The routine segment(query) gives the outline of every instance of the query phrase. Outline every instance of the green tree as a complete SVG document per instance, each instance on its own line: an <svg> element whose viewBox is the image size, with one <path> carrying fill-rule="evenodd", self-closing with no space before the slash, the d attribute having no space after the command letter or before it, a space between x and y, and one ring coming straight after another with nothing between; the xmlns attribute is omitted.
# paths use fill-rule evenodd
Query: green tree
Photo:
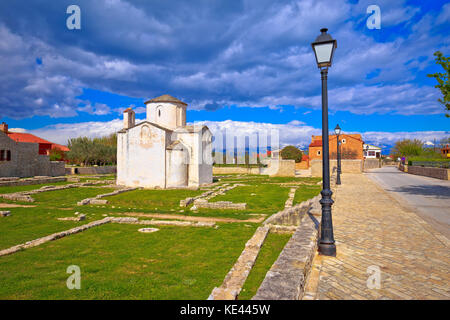
<svg viewBox="0 0 450 320"><path fill-rule="evenodd" d="M282 159L286 159L295 160L296 164L297 163L301 162L302 156L302 152L296 147L291 145L283 148L280 153Z"/></svg>
<svg viewBox="0 0 450 320"><path fill-rule="evenodd" d="M64 154L65 152L61 150L57 149L51 149L49 155L50 161L62 161L63 157L64 159Z"/></svg>
<svg viewBox="0 0 450 320"><path fill-rule="evenodd" d="M436 64L440 65L444 70L443 74L438 72L436 73L427 75L428 77L432 77L436 79L438 84L434 87L440 89L443 97L437 100L445 106L446 111L450 111L450 84L449 80L450 70L450 57L445 57L439 50L434 53ZM450 113L446 113L446 117L450 117Z"/></svg>
<svg viewBox="0 0 450 320"><path fill-rule="evenodd" d="M404 139L396 142L394 147L391 149L391 153L394 158L395 159L399 157L407 157L418 156L422 154L423 152L423 142L417 139L412 140L410 139Z"/></svg>
<svg viewBox="0 0 450 320"><path fill-rule="evenodd" d="M117 137L116 133L111 135L99 138L94 138L82 137L70 139L68 143L68 146L70 150L67 154L67 158L74 164L93 165L99 165L116 164L117 160Z"/></svg>

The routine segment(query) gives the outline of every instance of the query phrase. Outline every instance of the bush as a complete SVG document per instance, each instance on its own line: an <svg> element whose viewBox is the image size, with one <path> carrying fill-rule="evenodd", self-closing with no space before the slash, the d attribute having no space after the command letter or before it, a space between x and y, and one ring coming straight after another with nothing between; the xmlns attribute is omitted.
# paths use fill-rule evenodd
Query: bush
<svg viewBox="0 0 450 320"><path fill-rule="evenodd" d="M302 152L296 147L291 145L283 148L280 153L282 159L289 160L295 160L296 164L297 163L301 162L302 156Z"/></svg>
<svg viewBox="0 0 450 320"><path fill-rule="evenodd" d="M50 161L62 161L64 158L64 151L62 151L58 149L53 149L51 150L49 155Z"/></svg>
<svg viewBox="0 0 450 320"><path fill-rule="evenodd" d="M117 152L117 134L113 134L105 137L91 139L87 137L82 137L71 139L69 141L68 146L70 150L67 154L67 158L74 164L93 165L103 165L116 164Z"/></svg>
<svg viewBox="0 0 450 320"><path fill-rule="evenodd" d="M394 147L392 148L391 153L395 159L399 157L409 157L418 156L422 154L423 152L423 142L417 139L412 140L408 139L404 139L396 142Z"/></svg>

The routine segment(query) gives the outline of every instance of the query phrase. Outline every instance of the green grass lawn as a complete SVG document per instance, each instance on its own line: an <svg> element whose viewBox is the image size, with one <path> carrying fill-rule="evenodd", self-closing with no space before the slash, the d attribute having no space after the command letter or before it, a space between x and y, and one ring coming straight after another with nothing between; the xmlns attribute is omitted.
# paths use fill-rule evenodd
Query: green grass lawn
<svg viewBox="0 0 450 320"><path fill-rule="evenodd" d="M281 234L269 233L262 247L255 263L238 297L239 300L250 300L256 293L266 274L278 257L284 247L289 240L291 236L290 234Z"/></svg>
<svg viewBox="0 0 450 320"><path fill-rule="evenodd" d="M220 286L225 276L236 261L248 240L259 225L258 223L219 223L219 228L163 227L157 233L145 234L137 232L139 225L114 224L104 225L7 256L0 257L0 299L206 299L214 287ZM281 186L275 183L296 183L300 184L295 200L301 201L312 197L320 191L320 186L315 185L318 179L296 178L273 178L249 175L240 177L234 176L229 178L228 183L238 182L247 185L238 187L209 201L221 201L246 202L249 208L245 211L227 210L201 210L194 212L179 206L180 200L201 194L206 190L137 190L106 198L110 202L105 205L95 205L77 206L77 201L113 191L115 189L96 186L45 192L34 195L35 203L22 203L0 199L1 203L35 205L29 208L10 208L12 216L0 218L0 249L4 249L18 244L104 218L107 214L119 216L125 212L169 213L195 216L226 217L238 219L258 218L255 214L264 214L268 216L282 210L291 186ZM284 235L269 235L255 267L246 283L245 290L240 298L251 297L289 237ZM66 268L70 265L80 265L82 274L82 290L70 290L66 288ZM58 217L74 216L75 211L86 214L86 221L57 221ZM39 188L43 185L5 188L2 192L14 192ZM97 179L89 177L89 181L111 179L113 174Z"/></svg>
<svg viewBox="0 0 450 320"><path fill-rule="evenodd" d="M44 186L60 186L70 184L73 182L55 182L57 183L39 184L34 185L14 186L4 186L0 187L0 194L5 194L18 192L34 190L39 189Z"/></svg>
<svg viewBox="0 0 450 320"><path fill-rule="evenodd" d="M319 194L323 186L319 185L304 185L299 187L296 191L293 204L297 204L314 197L315 196Z"/></svg>
<svg viewBox="0 0 450 320"><path fill-rule="evenodd" d="M217 228L159 227L160 231L148 234L136 232L140 226L110 224L91 229L79 234L74 235L8 256L0 257L0 299L198 299L205 300L213 288L221 285L224 278L241 253L246 242L255 231L255 227L247 227L242 224L224 224ZM69 290L66 286L67 275L66 270L69 265L78 265L81 270L81 290Z"/></svg>
<svg viewBox="0 0 450 320"><path fill-rule="evenodd" d="M85 207L77 206L76 203L84 198L93 197L99 194L110 192L114 189L108 188L74 188L55 191L51 191L37 194L33 196L37 202L31 203L26 203L26 205L34 205L37 207L23 208L11 208L5 209L12 212L11 216L0 219L0 249L4 249L19 244L41 237L57 232L63 231L79 225L87 223L93 220L101 219L101 209L88 210ZM77 222L69 221L60 221L56 219L59 217L75 216L76 211L88 214L86 221ZM69 210L60 210L62 209L71 209Z"/></svg>
<svg viewBox="0 0 450 320"><path fill-rule="evenodd" d="M129 209L133 210L136 207L137 211L148 212L153 212L168 213L173 212L171 209L178 211L184 208L180 208L180 200L189 197L193 197L201 194L205 192L204 190L194 190L172 189L170 190L136 190L109 197L105 198L111 206L122 209Z"/></svg>

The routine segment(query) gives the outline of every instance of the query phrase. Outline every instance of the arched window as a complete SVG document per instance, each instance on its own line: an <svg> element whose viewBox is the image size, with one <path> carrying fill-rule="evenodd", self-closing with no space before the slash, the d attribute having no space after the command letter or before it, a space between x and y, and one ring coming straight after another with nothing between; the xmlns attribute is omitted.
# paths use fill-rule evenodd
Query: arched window
<svg viewBox="0 0 450 320"><path fill-rule="evenodd" d="M158 106L156 110L157 117L160 118L162 113L162 106Z"/></svg>

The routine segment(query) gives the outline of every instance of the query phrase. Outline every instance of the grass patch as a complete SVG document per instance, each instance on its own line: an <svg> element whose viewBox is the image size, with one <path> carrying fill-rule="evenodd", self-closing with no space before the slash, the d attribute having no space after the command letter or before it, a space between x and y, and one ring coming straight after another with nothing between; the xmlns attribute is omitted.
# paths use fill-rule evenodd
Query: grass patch
<svg viewBox="0 0 450 320"><path fill-rule="evenodd" d="M108 200L110 205L114 205L115 207L128 208L135 208L145 212L158 212L171 213L170 209L175 209L178 211L181 209L179 204L181 200L189 197L193 197L201 194L206 191L200 190L172 189L174 190L136 190L105 198L104 199Z"/></svg>
<svg viewBox="0 0 450 320"><path fill-rule="evenodd" d="M240 254L246 242L256 230L252 227L246 227L241 224L223 224L218 228L160 227L160 231L146 235L136 231L141 226L111 224L98 227L34 248L0 258L0 299L189 299L206 299L213 288L221 284L225 276ZM69 265L78 265L81 269L81 290L69 290L66 286L67 275L66 270Z"/></svg>
<svg viewBox="0 0 450 320"><path fill-rule="evenodd" d="M306 186L301 186L297 189L295 194L293 203L294 205L300 203L304 201L312 198L319 194L323 186L319 185L304 185Z"/></svg>
<svg viewBox="0 0 450 320"><path fill-rule="evenodd" d="M111 224L101 226L7 256L0 257L0 299L206 299L213 288L219 286L259 224L255 223L222 223L219 228L158 227L160 231L150 234L143 234L136 231L143 226ZM248 186L238 187L209 201L225 200L248 203L248 209L244 211L224 210L200 210L196 213L179 206L179 200L201 194L206 190L137 190L106 198L110 202L105 205L76 206L78 201L113 191L115 189L96 186L45 192L33 195L35 208L10 208L11 216L0 219L0 250L28 241L100 219L107 215L118 215L125 212L170 213L188 215L222 217L239 219L258 218L251 213L271 215L282 209L288 196L289 186L282 187L275 183L295 182L301 185L297 191L305 187L305 197L314 190L314 180L302 178L275 178L248 175L230 177L229 183L235 181ZM70 290L66 288L67 268L71 264L80 265L82 274L82 290ZM276 235L269 235L261 257L265 255L264 250L281 252L281 243L270 248L272 242L280 242ZM58 221L58 217L74 216L75 211L86 214L86 222ZM5 187L4 192L15 192L40 188L42 184L18 187ZM113 179L114 175L97 178L82 177L82 179L97 180ZM53 183L45 185L60 185L66 183ZM266 264L269 268L271 263L268 259ZM13 202L2 199L3 203Z"/></svg>
<svg viewBox="0 0 450 320"><path fill-rule="evenodd" d="M0 194L16 193L17 192L27 191L39 189L44 186L60 186L70 184L73 182L55 182L57 183L37 184L33 185L15 186L4 186L0 187Z"/></svg>
<svg viewBox="0 0 450 320"><path fill-rule="evenodd" d="M222 195L217 196L211 199L210 202L225 201L231 201L235 203L240 203L244 202L247 203L247 208L246 213L274 213L282 209L287 198L288 198L289 188L280 186L275 184L251 184L247 186L240 186L233 189Z"/></svg>
<svg viewBox="0 0 450 320"><path fill-rule="evenodd" d="M255 263L246 281L238 298L240 300L250 300L255 295L263 280L266 274L278 257L284 247L289 240L291 236L290 234L283 234L269 233L263 245Z"/></svg>

